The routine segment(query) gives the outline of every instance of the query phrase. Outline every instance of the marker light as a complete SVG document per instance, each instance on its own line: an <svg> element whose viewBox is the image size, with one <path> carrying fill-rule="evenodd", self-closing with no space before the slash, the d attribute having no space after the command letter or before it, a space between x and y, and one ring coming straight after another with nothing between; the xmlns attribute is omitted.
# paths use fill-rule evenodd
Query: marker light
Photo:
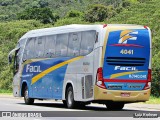
<svg viewBox="0 0 160 120"><path fill-rule="evenodd" d="M144 26L145 29L148 29L148 26Z"/></svg>
<svg viewBox="0 0 160 120"><path fill-rule="evenodd" d="M107 27L107 24L105 24L104 23L103 28Z"/></svg>

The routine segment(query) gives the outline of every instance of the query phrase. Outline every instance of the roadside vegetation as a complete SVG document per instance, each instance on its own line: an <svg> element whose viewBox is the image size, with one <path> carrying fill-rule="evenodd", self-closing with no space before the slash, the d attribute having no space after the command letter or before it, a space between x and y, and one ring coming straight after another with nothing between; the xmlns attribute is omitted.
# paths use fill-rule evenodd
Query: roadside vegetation
<svg viewBox="0 0 160 120"><path fill-rule="evenodd" d="M135 24L146 25L150 27L152 32L153 49L152 68L152 96L160 97L160 63L159 65L160 57L160 14L160 10L159 8L160 4L160 0L93 0L92 3L88 0L33 0L35 1L29 0L0 0L0 93L7 91L12 91L12 77L13 79L12 70L12 65L8 67L8 62L7 58L9 51L14 48L19 38L25 33L30 30L34 29L59 26L70 24L107 24L112 23L119 24L117 23L124 24Z"/></svg>
<svg viewBox="0 0 160 120"><path fill-rule="evenodd" d="M145 104L160 104L160 97L157 97L151 96L149 100L150 101L145 102Z"/></svg>
<svg viewBox="0 0 160 120"><path fill-rule="evenodd" d="M12 95L12 91L10 90L1 89L0 91L0 95Z"/></svg>

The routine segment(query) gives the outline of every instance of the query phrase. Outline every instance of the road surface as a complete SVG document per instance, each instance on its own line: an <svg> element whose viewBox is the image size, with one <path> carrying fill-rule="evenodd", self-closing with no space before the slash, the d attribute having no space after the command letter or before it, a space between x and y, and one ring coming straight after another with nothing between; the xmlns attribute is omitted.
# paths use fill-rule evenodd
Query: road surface
<svg viewBox="0 0 160 120"><path fill-rule="evenodd" d="M24 102L23 98L16 98L10 95L0 95L0 111L27 111L25 110L30 111L106 111L106 109L105 105L97 104L92 104L88 105L83 109L68 109L64 107L61 101L47 100L42 101L38 100L35 100L35 104L33 105L25 105ZM130 104L126 104L124 108L122 109L125 111L129 111L133 110L138 111L160 111L160 104L156 105L139 103L134 103Z"/></svg>
<svg viewBox="0 0 160 120"><path fill-rule="evenodd" d="M64 107L62 102L61 101L47 100L42 101L40 100L35 100L35 104L33 105L25 105L24 102L23 98L17 98L10 95L0 95L0 111L31 111L29 110L36 111L106 111L106 109L105 105L97 104L92 104L88 105L83 109L68 109ZM160 111L160 104L149 104L137 103L134 103L130 104L126 104L124 108L123 107L123 111L129 111L133 110L138 111Z"/></svg>
<svg viewBox="0 0 160 120"><path fill-rule="evenodd" d="M0 110L1 112L6 111L22 111L20 112L29 111L35 112L37 111L41 112L46 111L51 115L55 111L56 116L61 116L66 110L66 112L70 111L70 114L67 113L67 116L71 116L72 118L72 115L75 116L75 112L79 116L81 115L76 111L78 111L82 112L82 116L85 114L83 113L89 114L87 113L88 111L92 114L89 115L94 115L96 114L98 116L104 115L104 117L107 116L111 116L109 117L116 116L120 116L123 114L124 116L128 114L131 114L131 116L135 113L146 112L152 112L154 111L160 113L160 104L155 105L149 104L138 103L126 104L122 111L116 112L116 113L112 111L107 111L105 105L95 104L91 104L82 109L68 109L64 107L62 102L61 101L47 100L44 101L36 100L34 105L25 105L24 102L23 98L16 98L9 95L9 96L4 95L0 95ZM101 112L96 112L98 111L103 111ZM131 111L132 113L129 112ZM159 114L158 116L160 116ZM159 118L157 119L159 120Z"/></svg>

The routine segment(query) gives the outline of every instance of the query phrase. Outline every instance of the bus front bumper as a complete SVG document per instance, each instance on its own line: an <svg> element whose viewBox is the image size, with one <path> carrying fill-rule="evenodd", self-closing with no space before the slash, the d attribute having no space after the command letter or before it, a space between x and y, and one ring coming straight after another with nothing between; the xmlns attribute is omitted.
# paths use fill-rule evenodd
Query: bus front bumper
<svg viewBox="0 0 160 120"><path fill-rule="evenodd" d="M145 101L149 100L150 94L150 89L139 91L130 91L114 90L109 90L101 88L95 85L94 90L94 100L106 100L118 102L118 101L120 102L124 101L122 102L138 102ZM125 94L128 94L128 96L125 96Z"/></svg>

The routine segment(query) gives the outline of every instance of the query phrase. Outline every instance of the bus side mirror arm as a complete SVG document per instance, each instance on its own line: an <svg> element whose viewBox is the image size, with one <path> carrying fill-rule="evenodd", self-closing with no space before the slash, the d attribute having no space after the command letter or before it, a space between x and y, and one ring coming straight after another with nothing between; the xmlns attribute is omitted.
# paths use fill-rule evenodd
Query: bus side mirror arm
<svg viewBox="0 0 160 120"><path fill-rule="evenodd" d="M8 58L8 64L11 64L12 62L12 55L9 55Z"/></svg>

